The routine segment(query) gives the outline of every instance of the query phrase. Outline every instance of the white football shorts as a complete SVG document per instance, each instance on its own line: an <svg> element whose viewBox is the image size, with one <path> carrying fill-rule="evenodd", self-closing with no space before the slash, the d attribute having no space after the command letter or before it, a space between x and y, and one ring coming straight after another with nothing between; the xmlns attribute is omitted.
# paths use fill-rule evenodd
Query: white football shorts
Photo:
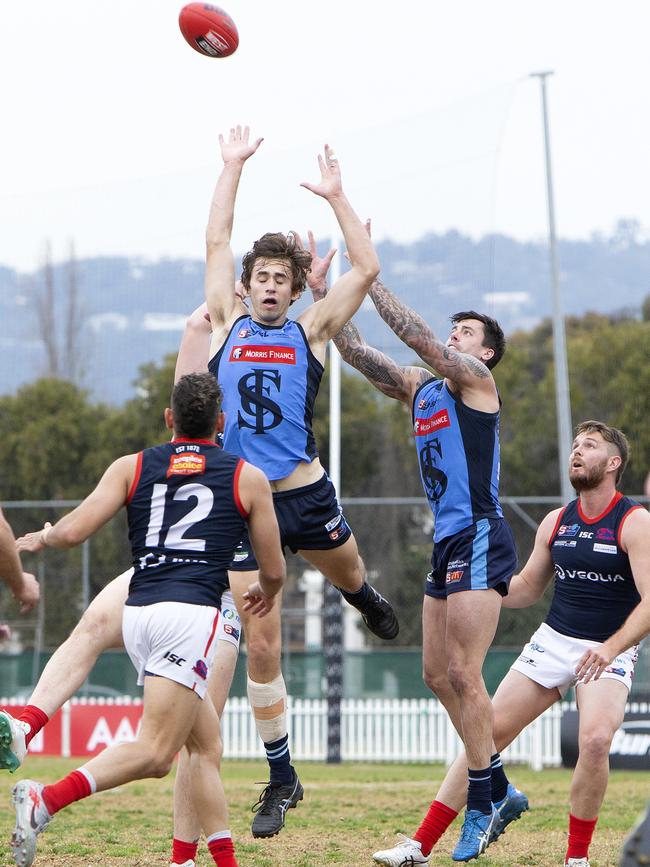
<svg viewBox="0 0 650 867"><path fill-rule="evenodd" d="M222 594L221 613L217 627L216 640L226 641L232 644L239 650L241 634L241 620L234 599L232 592L229 588Z"/></svg>
<svg viewBox="0 0 650 867"><path fill-rule="evenodd" d="M603 642L598 642L566 636L554 630L543 622L524 647L521 654L511 667L546 688L557 688L563 699L571 687L575 686L577 682L575 671L579 660L587 649L601 646ZM613 679L621 682L630 690L639 648L635 645L617 656L607 669L601 674L599 679Z"/></svg>
<svg viewBox="0 0 650 867"><path fill-rule="evenodd" d="M124 645L138 673L138 684L143 686L145 674L162 676L179 683L193 690L203 699L216 646L216 632L220 614L216 607L173 602L160 602L145 606L124 606L122 626Z"/></svg>

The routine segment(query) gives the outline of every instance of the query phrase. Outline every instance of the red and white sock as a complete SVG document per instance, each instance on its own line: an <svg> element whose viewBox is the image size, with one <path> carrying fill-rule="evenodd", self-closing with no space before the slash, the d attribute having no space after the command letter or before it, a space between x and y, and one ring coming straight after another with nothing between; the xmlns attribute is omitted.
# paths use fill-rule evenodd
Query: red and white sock
<svg viewBox="0 0 650 867"><path fill-rule="evenodd" d="M433 847L458 815L458 812L441 802L434 800L416 833L414 834L413 839L421 843L422 852L425 856L429 855Z"/></svg>
<svg viewBox="0 0 650 867"><path fill-rule="evenodd" d="M184 864L189 860L194 862L198 849L198 840L190 842L183 841L173 837L171 864Z"/></svg>
<svg viewBox="0 0 650 867"><path fill-rule="evenodd" d="M27 746L34 737L49 721L49 717L40 709L33 705L27 705L17 719L29 725L29 731L25 735L25 742Z"/></svg>
<svg viewBox="0 0 650 867"><path fill-rule="evenodd" d="M207 842L208 848L217 867L238 867L230 830L225 830L214 834L207 838Z"/></svg>
<svg viewBox="0 0 650 867"><path fill-rule="evenodd" d="M88 797L96 791L96 785L93 777L87 770L81 768L72 772L66 777L54 784L45 786L42 793L42 797L49 814L53 815L70 804Z"/></svg>
<svg viewBox="0 0 650 867"><path fill-rule="evenodd" d="M568 848L565 858L565 862L570 858L588 858L588 852L598 817L592 820L581 819L569 814Z"/></svg>

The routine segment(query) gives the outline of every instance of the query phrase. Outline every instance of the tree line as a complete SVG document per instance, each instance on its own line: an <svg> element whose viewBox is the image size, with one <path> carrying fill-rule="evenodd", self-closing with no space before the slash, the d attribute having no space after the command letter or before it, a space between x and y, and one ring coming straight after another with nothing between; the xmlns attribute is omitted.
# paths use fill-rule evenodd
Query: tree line
<svg viewBox="0 0 650 867"><path fill-rule="evenodd" d="M143 365L134 386L134 396L120 407L93 403L83 389L64 379L42 378L22 387L14 395L0 396L0 493L3 502L19 500L78 500L88 494L110 462L121 455L168 439L162 416L172 389L175 356L169 355L162 362ZM631 459L623 484L629 494L640 494L650 465L650 320L589 314L566 321L573 424L592 417L625 430L631 444ZM532 331L513 334L495 376L503 401L501 428L501 494L509 496L559 496L560 488L556 435L551 323L546 320ZM402 405L379 394L364 379L344 365L341 392L342 415L342 497L422 497L408 413ZM398 644L419 644L421 599L431 551L431 522L429 509L424 505L352 505L344 507L374 581L397 605L402 625ZM54 647L64 639L80 614L80 552L47 551L45 644ZM90 562L91 596L130 563L123 516L112 522L92 540ZM503 613L496 643L519 645L541 618L547 600L528 610ZM60 516L61 508L10 509L7 514L17 535ZM326 372L315 408L314 429L325 467L328 461L328 376ZM533 531L516 513L508 512L517 540L521 564L532 548ZM11 617L11 602L3 589L0 611ZM527 509L533 520L540 520L549 505ZM289 573L295 578L301 570L298 558L289 559ZM37 564L25 558L25 566L33 571Z"/></svg>

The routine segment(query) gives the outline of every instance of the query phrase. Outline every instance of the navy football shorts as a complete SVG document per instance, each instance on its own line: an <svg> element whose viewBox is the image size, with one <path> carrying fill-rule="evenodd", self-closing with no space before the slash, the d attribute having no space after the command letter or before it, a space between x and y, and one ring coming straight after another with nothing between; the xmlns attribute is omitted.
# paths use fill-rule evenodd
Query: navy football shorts
<svg viewBox="0 0 650 867"><path fill-rule="evenodd" d="M502 596L507 596L509 583L517 565L516 551L512 531L504 518L484 518L464 529L435 543L431 560L431 570L425 582L425 595L439 599L446 599L449 594L460 591L494 589Z"/></svg>
<svg viewBox="0 0 650 867"><path fill-rule="evenodd" d="M324 474L320 480L310 485L290 490L273 493L274 506L278 522L283 549L288 548L295 553L299 550L326 550L338 547L346 542L351 536L351 530L343 514L337 499L334 487L328 476ZM234 571L251 571L259 569L247 532L235 552L229 568Z"/></svg>

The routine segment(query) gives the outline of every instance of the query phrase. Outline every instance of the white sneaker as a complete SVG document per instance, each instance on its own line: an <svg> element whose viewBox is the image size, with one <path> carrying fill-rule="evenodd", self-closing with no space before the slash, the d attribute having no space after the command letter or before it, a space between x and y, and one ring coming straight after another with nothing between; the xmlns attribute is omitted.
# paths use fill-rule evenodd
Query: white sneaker
<svg viewBox="0 0 650 867"><path fill-rule="evenodd" d="M399 833L398 835L402 842L390 849L376 852L372 856L375 862L390 867L411 867L422 864L429 865L429 857L424 855L421 850L421 843L405 836Z"/></svg>
<svg viewBox="0 0 650 867"><path fill-rule="evenodd" d="M195 863L194 860L188 860L179 865L173 862L170 862L170 867L195 867Z"/></svg>
<svg viewBox="0 0 650 867"><path fill-rule="evenodd" d="M0 711L0 769L7 769L12 773L20 766L27 752L25 741L25 735L31 730L28 724L14 718L6 711Z"/></svg>
<svg viewBox="0 0 650 867"><path fill-rule="evenodd" d="M13 802L16 814L16 822L12 836L11 843L13 859L18 867L32 867L36 852L36 836L46 828L52 818L49 813L43 801L42 796L43 785L32 780L25 779L19 782L13 789Z"/></svg>
<svg viewBox="0 0 650 867"><path fill-rule="evenodd" d="M587 858L568 858L565 863L565 867L590 867L590 864Z"/></svg>

